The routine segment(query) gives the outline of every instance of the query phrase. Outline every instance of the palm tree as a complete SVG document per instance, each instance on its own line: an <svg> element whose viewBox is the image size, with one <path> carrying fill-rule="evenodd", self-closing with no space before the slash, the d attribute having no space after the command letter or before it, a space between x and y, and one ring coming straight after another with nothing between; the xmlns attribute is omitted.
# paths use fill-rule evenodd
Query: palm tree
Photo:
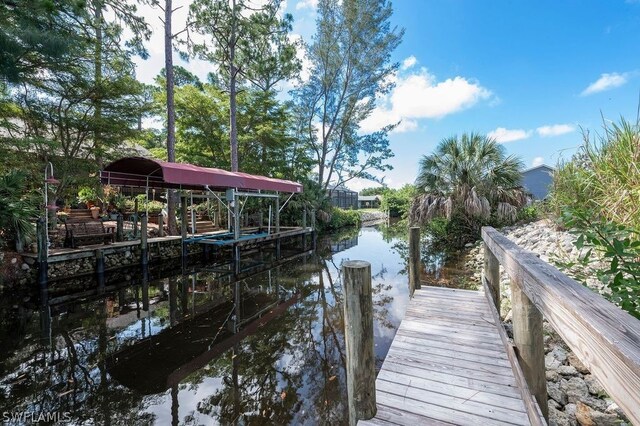
<svg viewBox="0 0 640 426"><path fill-rule="evenodd" d="M459 138L455 136L442 140L433 154L422 157L416 184L419 194L413 201L410 218L412 223L425 223L436 217L445 217L450 219L454 213L462 213L469 221L478 222L487 221L493 211L500 220L514 221L517 209L526 203L525 193L520 185L522 162L515 156L506 156L504 147L491 138L475 133L464 134Z"/></svg>
<svg viewBox="0 0 640 426"><path fill-rule="evenodd" d="M18 246L23 238L34 236L34 231L33 220L37 215L36 202L32 193L25 193L26 181L26 175L19 171L12 170L4 176L0 176L0 238L7 240L15 240Z"/></svg>

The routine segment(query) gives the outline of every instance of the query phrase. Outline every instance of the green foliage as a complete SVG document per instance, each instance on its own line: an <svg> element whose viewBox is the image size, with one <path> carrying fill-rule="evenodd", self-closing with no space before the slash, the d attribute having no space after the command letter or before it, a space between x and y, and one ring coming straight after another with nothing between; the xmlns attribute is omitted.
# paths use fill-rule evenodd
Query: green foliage
<svg viewBox="0 0 640 426"><path fill-rule="evenodd" d="M336 207L332 208L330 213L331 217L330 221L326 224L325 229L328 230L335 230L346 227L358 227L361 223L361 217L359 211L355 210L346 210L339 208Z"/></svg>
<svg viewBox="0 0 640 426"><path fill-rule="evenodd" d="M415 196L416 190L415 185L407 184L399 189L385 188L385 189L382 195L381 209L384 211L388 211L391 217L397 217L406 218L408 217L412 201Z"/></svg>
<svg viewBox="0 0 640 426"><path fill-rule="evenodd" d="M0 4L0 21L8 23L0 31L0 57L6 53L4 49L17 43L20 47L15 53L17 62L6 65L19 70L19 80L7 76L8 85L0 101L0 153L10 167L17 164L31 176L40 178L47 160L53 163L56 176L62 183L55 188L55 198L69 201L76 196L78 188L95 180L91 178L104 162L128 152L126 141L136 139L138 121L148 110L148 94L145 87L135 79L132 53L145 54L141 41L151 34L143 18L137 14L134 2L110 0L87 2L64 0L59 2L27 0ZM130 37L125 37L125 26L129 31ZM3 69L0 73L11 74L10 70ZM3 36L10 40L3 44Z"/></svg>
<svg viewBox="0 0 640 426"><path fill-rule="evenodd" d="M479 237L481 226L488 224L500 224L513 223L517 218L517 209L527 204L524 191L520 185L522 163L518 158L506 155L505 148L494 140L483 135L471 133L442 140L433 154L423 157L420 162L420 168L416 183L418 194L411 207L410 218L412 223L424 224L437 217L446 217L449 221L447 242L453 244L453 248L459 248Z"/></svg>
<svg viewBox="0 0 640 426"><path fill-rule="evenodd" d="M544 210L544 205L540 202L535 202L520 209L517 213L516 221L525 223L532 222L539 219L541 215Z"/></svg>
<svg viewBox="0 0 640 426"><path fill-rule="evenodd" d="M0 2L0 80L7 81L13 84L19 84L33 78L44 70L50 69L54 70L66 62L67 56L79 39L78 35L70 29L67 20L71 16L81 14L84 8L84 2L77 0L58 0L54 2L49 0L21 0L13 2L6 1Z"/></svg>
<svg viewBox="0 0 640 426"><path fill-rule="evenodd" d="M378 187L374 187L366 188L360 191L359 194L365 196L382 195L387 189L387 187L383 186L376 186Z"/></svg>
<svg viewBox="0 0 640 426"><path fill-rule="evenodd" d="M35 194L25 191L26 185L26 174L20 171L14 170L0 177L0 238L8 241L33 236L35 232L33 221L37 216L38 212L37 207L40 198Z"/></svg>
<svg viewBox="0 0 640 426"><path fill-rule="evenodd" d="M603 136L596 135L592 141L586 131L584 135L584 144L571 161L560 165L555 173L550 203L552 210L559 216L566 207L574 209L591 209L608 220L635 229L640 229L640 170L637 166L640 162L640 127L636 124L632 124L622 119L620 123L605 126Z"/></svg>
<svg viewBox="0 0 640 426"><path fill-rule="evenodd" d="M582 252L577 262L567 262L558 264L584 283L593 273L605 288L604 295L611 301L636 317L640 319L640 232L636 229L629 228L624 225L616 224L604 218L596 212L590 210L566 208L562 216L563 223L570 229L573 234L578 235L575 245Z"/></svg>
<svg viewBox="0 0 640 426"><path fill-rule="evenodd" d="M317 182L326 189L332 183L338 186L354 178L378 179L370 171L384 171L392 168L386 161L394 155L389 148L388 134L396 125L391 125L369 134L361 134L360 125L374 110L377 98L387 93L392 88L391 77L399 65L390 62L391 54L401 41L403 32L389 23L392 13L391 3L386 0L365 1L361 0L320 0L318 6L317 31L312 43L308 46L307 55L311 64L310 77L295 93L300 132L318 167Z"/></svg>
<svg viewBox="0 0 640 426"><path fill-rule="evenodd" d="M604 285L606 297L633 315L640 318L640 209L640 171L637 166L640 161L640 127L622 119L618 124L605 125L603 134L591 139L589 133L583 133L584 144L572 160L560 165L554 175L554 181L550 201L550 209L561 218L562 225L578 236L575 246L583 252L577 263L560 263L562 267L581 281L594 276Z"/></svg>
<svg viewBox="0 0 640 426"><path fill-rule="evenodd" d="M98 199L97 191L93 188L84 186L86 187L81 187L79 191L78 190L78 195L77 197L79 202L83 203L87 203L90 202L95 203Z"/></svg>

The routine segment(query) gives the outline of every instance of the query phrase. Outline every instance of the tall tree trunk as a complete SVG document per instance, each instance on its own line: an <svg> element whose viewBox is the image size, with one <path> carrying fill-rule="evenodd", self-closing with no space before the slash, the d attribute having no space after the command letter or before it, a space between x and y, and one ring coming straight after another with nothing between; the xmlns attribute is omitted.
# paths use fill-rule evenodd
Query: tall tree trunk
<svg viewBox="0 0 640 426"><path fill-rule="evenodd" d="M174 94L174 82L173 51L172 42L173 38L172 29L172 0L165 0L165 18L164 22L165 26L165 61L166 83L167 109L167 156L169 162L175 162L175 117ZM169 235L177 235L176 212L176 195L174 190L168 190L168 221L167 219Z"/></svg>
<svg viewBox="0 0 640 426"><path fill-rule="evenodd" d="M102 93L102 71L103 27L103 5L102 0L94 0L94 20L95 32L94 75L95 92L94 99L94 126L97 126L94 132L94 146L95 158L98 166L101 170L103 164L100 128L102 115L101 101L100 97Z"/></svg>
<svg viewBox="0 0 640 426"><path fill-rule="evenodd" d="M230 70L230 79L229 83L230 89L230 138L231 160L231 171L235 172L239 170L238 165L238 145L237 136L236 113L236 75L237 71L235 65L236 24L237 24L236 0L232 0L232 24L229 48Z"/></svg>

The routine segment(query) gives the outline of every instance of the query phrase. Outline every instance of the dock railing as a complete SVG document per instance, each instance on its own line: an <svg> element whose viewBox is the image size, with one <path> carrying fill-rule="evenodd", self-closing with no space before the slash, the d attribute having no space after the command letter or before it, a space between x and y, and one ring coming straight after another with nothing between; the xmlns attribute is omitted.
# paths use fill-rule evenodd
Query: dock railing
<svg viewBox="0 0 640 426"><path fill-rule="evenodd" d="M483 282L498 311L500 303L500 265L504 268L510 279L512 298L512 315L515 352L530 392L534 395L543 414L547 417L547 396L542 323L544 318L599 381L612 399L622 408L632 423L640 425L640 321L547 263L541 260L534 254L523 249L491 227L484 227L481 232L484 245L484 267Z"/></svg>

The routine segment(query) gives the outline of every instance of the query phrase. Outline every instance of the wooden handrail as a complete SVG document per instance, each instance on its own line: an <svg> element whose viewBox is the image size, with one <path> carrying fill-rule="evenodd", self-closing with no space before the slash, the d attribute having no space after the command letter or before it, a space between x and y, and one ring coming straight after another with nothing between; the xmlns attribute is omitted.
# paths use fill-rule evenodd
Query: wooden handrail
<svg viewBox="0 0 640 426"><path fill-rule="evenodd" d="M513 290L520 291L544 317L571 349L599 380L612 399L622 408L632 423L640 425L640 321L567 276L532 253L523 249L491 227L483 227L482 236L485 246L485 256L492 254L504 268L511 280ZM524 320L514 314L514 330L523 325L515 323ZM485 276L493 275L485 271ZM496 283L489 283L495 288ZM522 349L518 347L519 355Z"/></svg>

